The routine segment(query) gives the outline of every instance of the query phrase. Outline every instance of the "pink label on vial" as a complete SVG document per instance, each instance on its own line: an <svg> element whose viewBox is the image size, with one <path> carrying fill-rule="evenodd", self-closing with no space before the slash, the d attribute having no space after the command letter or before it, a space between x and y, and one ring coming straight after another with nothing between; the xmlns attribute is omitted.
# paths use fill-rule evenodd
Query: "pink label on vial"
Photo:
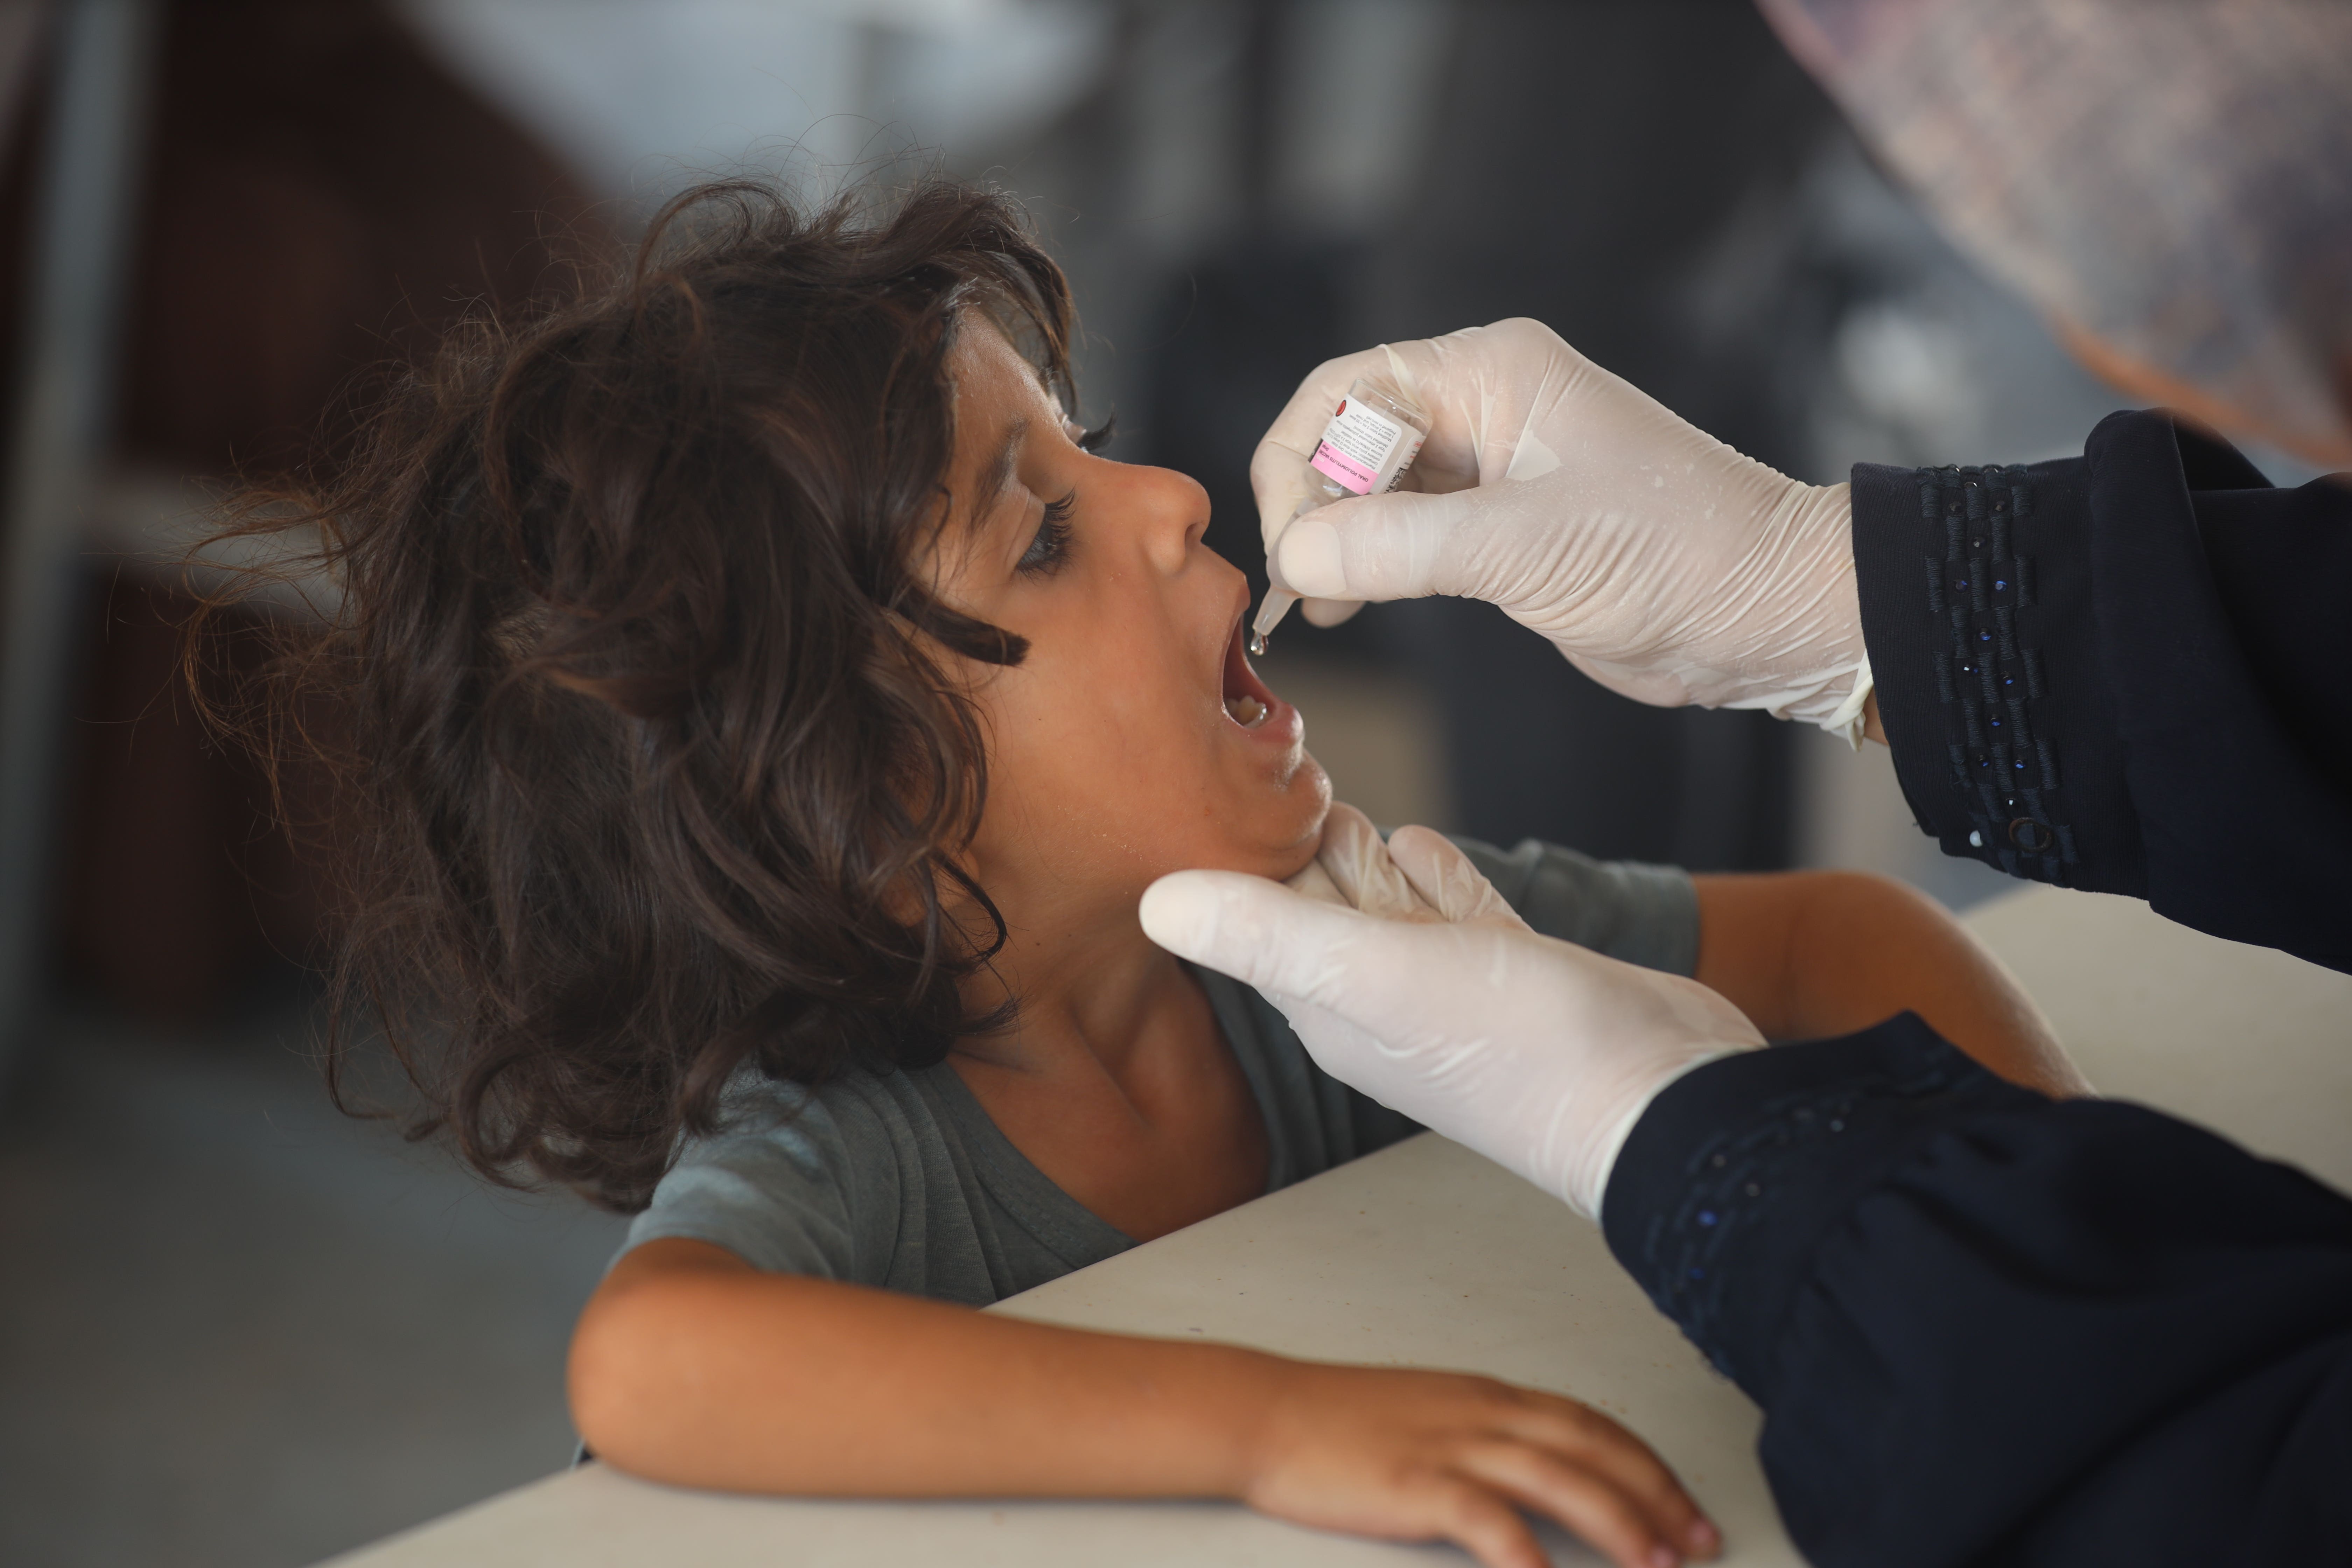
<svg viewBox="0 0 2352 1568"><path fill-rule="evenodd" d="M1328 423L1309 462L1312 468L1353 495L1365 495L1392 479L1402 465L1396 460L1402 455L1409 462L1411 452L1399 453L1412 431L1373 408L1343 400Z"/></svg>
<svg viewBox="0 0 2352 1568"><path fill-rule="evenodd" d="M1376 471L1366 468L1338 450L1328 441L1319 442L1310 463L1311 467L1353 494L1361 495L1369 493L1377 479Z"/></svg>

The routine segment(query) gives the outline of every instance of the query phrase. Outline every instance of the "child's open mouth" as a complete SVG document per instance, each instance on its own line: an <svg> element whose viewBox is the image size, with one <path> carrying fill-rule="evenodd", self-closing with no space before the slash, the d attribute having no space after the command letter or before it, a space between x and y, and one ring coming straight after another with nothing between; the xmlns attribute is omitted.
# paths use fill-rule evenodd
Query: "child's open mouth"
<svg viewBox="0 0 2352 1568"><path fill-rule="evenodd" d="M1247 660L1243 621L1237 619L1229 641L1223 674L1223 706L1227 716L1242 728L1254 730L1261 726L1278 703L1276 696L1258 678Z"/></svg>

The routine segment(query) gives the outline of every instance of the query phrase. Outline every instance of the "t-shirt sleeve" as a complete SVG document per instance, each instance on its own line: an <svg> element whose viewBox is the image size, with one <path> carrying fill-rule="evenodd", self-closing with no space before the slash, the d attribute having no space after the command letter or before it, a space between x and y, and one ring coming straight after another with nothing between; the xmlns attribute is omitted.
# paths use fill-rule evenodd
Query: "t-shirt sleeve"
<svg viewBox="0 0 2352 1568"><path fill-rule="evenodd" d="M1603 862L1558 846L1528 838L1507 853L1475 840L1457 837L1454 840L1533 930L1630 963L1686 976L1695 973L1699 945L1699 912L1690 874L1678 868L1628 861Z"/></svg>
<svg viewBox="0 0 2352 1568"><path fill-rule="evenodd" d="M866 1190L895 1183L894 1161L856 1158L866 1108L854 1097L804 1097L786 1086L764 1086L761 1095L733 1095L720 1132L688 1141L674 1167L658 1183L650 1205L631 1225L625 1251L657 1238L680 1237L715 1244L762 1270L859 1282L877 1282L888 1270L889 1225L876 1235L876 1219L897 1215L896 1193Z"/></svg>

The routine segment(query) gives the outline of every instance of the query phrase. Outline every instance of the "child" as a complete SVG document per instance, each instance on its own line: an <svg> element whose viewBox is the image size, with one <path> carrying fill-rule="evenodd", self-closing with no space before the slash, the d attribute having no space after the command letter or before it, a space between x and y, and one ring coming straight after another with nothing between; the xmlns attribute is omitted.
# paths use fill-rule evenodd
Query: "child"
<svg viewBox="0 0 2352 1568"><path fill-rule="evenodd" d="M803 1494L1215 1495L1334 1530L1456 1541L1494 1568L1543 1562L1518 1508L1556 1517L1627 1568L1714 1553L1716 1536L1669 1474L1630 1434L1574 1402L1468 1376L1303 1363L1230 1347L1087 1334L970 1311L1406 1136L1411 1123L1320 1074L1269 1005L1227 978L1186 968L1142 937L1136 904L1158 875L1200 866L1288 878L1312 860L1331 800L1299 721L1244 658L1244 578L1202 545L1206 498L1183 476L1103 460L1070 420L1065 281L1003 198L933 180L877 218L846 204L810 216L756 185L709 186L671 206L625 277L515 331L476 329L385 406L366 453L306 510L343 595L338 620L296 668L341 700L373 836L342 994L380 1009L408 1072L464 1155L493 1178L552 1178L639 1218L575 1332L569 1379L577 1425L605 1461L675 1484ZM1707 981L1778 1036L1835 1034L1908 1005L2008 1070L2060 1083L2065 1069L2024 1000L1935 907L1883 883L1846 877L1692 878L1531 844L1476 860L1538 929ZM251 534L293 526L284 507L247 513Z"/></svg>

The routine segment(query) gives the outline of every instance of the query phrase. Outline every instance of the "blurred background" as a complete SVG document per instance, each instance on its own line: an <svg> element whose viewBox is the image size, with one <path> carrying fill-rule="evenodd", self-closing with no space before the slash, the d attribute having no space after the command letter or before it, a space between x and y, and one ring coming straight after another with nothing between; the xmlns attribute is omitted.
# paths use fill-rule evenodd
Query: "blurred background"
<svg viewBox="0 0 2352 1568"><path fill-rule="evenodd" d="M335 937L325 871L275 826L253 769L206 737L175 677L187 585L166 563L211 496L348 439L352 377L423 350L456 312L555 288L576 248L625 240L665 197L703 175L756 169L821 189L935 160L1019 192L1076 286L1086 415L1118 415L1116 457L1191 471L1213 497L1213 544L1264 580L1244 468L1256 437L1306 370L1334 353L1528 314L1739 449L1807 480L1837 480L1853 462L2022 461L2071 453L2122 397L2076 367L2031 308L1961 255L1865 148L1749 0L0 0L0 343L7 352L14 711L53 714L7 736L18 850L0 863L0 902L16 910L0 1081L0 1563L306 1563L561 1467L572 1446L560 1388L563 1342L623 1224L563 1196L490 1195L441 1154L329 1109L312 1067L318 965ZM1916 835L1885 756L1756 715L1646 710L1605 694L1486 606L1438 601L1375 608L1329 633L1290 620L1265 665L1346 796L1383 822L1423 821L1507 843L1525 836L1704 869L1849 864L1901 875L1959 908L2004 886ZM2266 447L2254 455L2284 482L2314 470Z"/></svg>

